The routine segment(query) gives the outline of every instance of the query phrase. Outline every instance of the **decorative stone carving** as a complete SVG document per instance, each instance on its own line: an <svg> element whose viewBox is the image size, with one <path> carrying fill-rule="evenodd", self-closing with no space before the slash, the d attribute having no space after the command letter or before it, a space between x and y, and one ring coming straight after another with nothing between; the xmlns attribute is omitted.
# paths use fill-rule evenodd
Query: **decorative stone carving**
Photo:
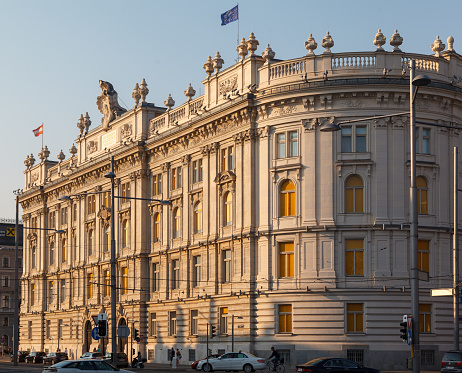
<svg viewBox="0 0 462 373"><path fill-rule="evenodd" d="M317 42L316 44L314 37L313 39L311 32L309 36L309 37L305 43L305 49L309 51L307 54L309 57L309 55L313 55L315 54L314 51L317 47Z"/></svg>
<svg viewBox="0 0 462 373"><path fill-rule="evenodd" d="M32 153L31 152L29 159L29 164L31 168L32 168L35 162L35 159Z"/></svg>
<svg viewBox="0 0 462 373"><path fill-rule="evenodd" d="M210 77L214 70L213 63L211 57L212 56L208 56L206 63L203 66L204 69L208 76Z"/></svg>
<svg viewBox="0 0 462 373"><path fill-rule="evenodd" d="M453 47L454 39L452 36L449 36L447 39L448 48L446 49L449 51L454 51Z"/></svg>
<svg viewBox="0 0 462 373"><path fill-rule="evenodd" d="M445 48L445 46L440 39L439 36L437 36L434 42L431 46L432 51L435 52L435 56L437 57L441 57L441 53Z"/></svg>
<svg viewBox="0 0 462 373"><path fill-rule="evenodd" d="M262 56L265 60L265 63L269 63L272 59L274 59L276 53L274 52L270 46L270 44L267 44L267 46L262 54Z"/></svg>
<svg viewBox="0 0 462 373"><path fill-rule="evenodd" d="M331 53L330 47L331 49L334 45L334 42L329 32L329 30L326 35L322 40L322 45L325 49L324 53Z"/></svg>
<svg viewBox="0 0 462 373"><path fill-rule="evenodd" d="M216 70L217 74L219 72L223 65L224 61L221 57L218 51L217 51L215 56L213 60L213 65Z"/></svg>
<svg viewBox="0 0 462 373"><path fill-rule="evenodd" d="M373 44L377 46L376 52L377 51L384 51L383 47L382 47L385 43L386 45L386 38L381 31L381 29L378 29L378 32L373 40Z"/></svg>
<svg viewBox="0 0 462 373"><path fill-rule="evenodd" d="M132 97L135 101L135 105L136 107L139 103L141 97L140 90L138 83L136 83L135 87L132 94Z"/></svg>
<svg viewBox="0 0 462 373"><path fill-rule="evenodd" d="M257 46L259 45L258 39L257 41L256 39L253 32L251 32L249 38L246 42L246 45L247 49L250 53L249 57L250 56L255 56L255 53L253 53L257 50Z"/></svg>
<svg viewBox="0 0 462 373"><path fill-rule="evenodd" d="M132 128L131 124L127 123L125 123L121 128L121 138L125 138L128 137L132 135Z"/></svg>
<svg viewBox="0 0 462 373"><path fill-rule="evenodd" d="M87 111L83 119L83 123L85 128L85 133L88 133L89 129L90 125L91 127L91 121L88 113Z"/></svg>
<svg viewBox="0 0 462 373"><path fill-rule="evenodd" d="M272 113L270 114L275 115L281 115L288 114L292 113L297 112L298 109L297 109L296 105L288 105L286 106L285 106L273 109Z"/></svg>
<svg viewBox="0 0 462 373"><path fill-rule="evenodd" d="M146 102L146 96L148 95L149 91L148 87L147 89L147 84L145 80L145 78L143 78L141 82L139 91L141 96L141 101L142 103Z"/></svg>
<svg viewBox="0 0 462 373"><path fill-rule="evenodd" d="M184 92L185 96L188 97L188 101L190 101L192 98L196 93L196 92L191 85L191 83L189 83L189 85L185 91Z"/></svg>
<svg viewBox="0 0 462 373"><path fill-rule="evenodd" d="M76 152L77 154L77 149L73 143L71 147L69 150L69 151L73 158L74 155L75 157Z"/></svg>
<svg viewBox="0 0 462 373"><path fill-rule="evenodd" d="M226 80L220 82L219 85L219 94L222 95L237 88L237 75Z"/></svg>
<svg viewBox="0 0 462 373"><path fill-rule="evenodd" d="M167 106L167 111L171 110L171 109L175 104L175 102L171 96L171 94L169 94L169 95L165 101L164 100L164 105Z"/></svg>
<svg viewBox="0 0 462 373"><path fill-rule="evenodd" d="M237 49L236 49L241 58L241 61L244 60L245 57L248 53L247 47L246 45L245 38L242 38L241 42L240 43L237 47Z"/></svg>
<svg viewBox="0 0 462 373"><path fill-rule="evenodd" d="M102 91L96 102L99 110L103 115L101 122L104 129L108 129L109 124L120 115L127 111L118 104L118 94L114 89L111 83L100 80L99 85Z"/></svg>
<svg viewBox="0 0 462 373"><path fill-rule="evenodd" d="M88 154L91 154L97 151L98 149L98 144L97 142L92 140L91 142L90 140L87 146Z"/></svg>
<svg viewBox="0 0 462 373"><path fill-rule="evenodd" d="M82 113L78 121L77 126L79 128L80 132L80 136L82 136L84 133L85 128L83 115Z"/></svg>
<svg viewBox="0 0 462 373"><path fill-rule="evenodd" d="M62 150L62 148L60 152L57 156L57 157L59 161L60 164L65 158L65 155Z"/></svg>
<svg viewBox="0 0 462 373"><path fill-rule="evenodd" d="M47 147L46 145L45 148L42 148L40 153L38 154L40 159L41 159L41 162L44 162L49 156L50 152Z"/></svg>
<svg viewBox="0 0 462 373"><path fill-rule="evenodd" d="M110 222L111 212L110 208L106 207L107 206L102 206L100 210L97 215L100 219L106 222Z"/></svg>
<svg viewBox="0 0 462 373"><path fill-rule="evenodd" d="M399 47L402 43L403 42L403 38L400 35L396 29L392 37L389 41L390 45L394 47L393 48L392 52L401 52L400 48Z"/></svg>

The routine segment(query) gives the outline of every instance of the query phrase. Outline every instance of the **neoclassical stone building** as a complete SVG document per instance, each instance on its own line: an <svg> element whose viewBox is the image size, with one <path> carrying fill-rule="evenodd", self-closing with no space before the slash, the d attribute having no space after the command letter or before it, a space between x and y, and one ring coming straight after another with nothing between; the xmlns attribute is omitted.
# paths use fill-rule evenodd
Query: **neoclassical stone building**
<svg viewBox="0 0 462 373"><path fill-rule="evenodd" d="M317 44L311 34L305 44L308 55L290 60L278 61L269 45L256 55L258 43L253 33L237 47L240 61L225 69L219 53L204 63L203 95L197 98L191 84L185 91L186 101L177 108L170 94L161 108L145 100L149 91L145 80L133 90L134 106L128 111L118 105L117 93L109 82L99 82L102 90L97 102L103 117L100 125L91 128L90 117L82 115L78 122L79 132L67 160L61 151L57 162L49 160L49 148L42 149L37 164L33 155L26 157L25 190L21 198L24 226L65 230L65 235L47 231L30 231L24 240L21 317L21 349L68 349L73 357L103 344L91 339L92 316L104 311L110 316L110 180L103 175L110 170L110 156L115 156L116 196L168 200L172 207L147 200L117 199L114 215L117 259L117 326L127 324L140 330L141 343L134 346L152 361L167 362L169 347L181 348L185 362L205 356L207 323L218 327L218 336L209 341L212 352L231 351L233 331L236 350L250 351L266 358L272 345L278 348L290 366L326 354L347 356L382 369L402 369L410 351L398 336L402 314L410 314L409 255L409 115L344 124L339 132L320 132L322 124L409 111L409 60L415 59L418 73L428 74L433 82L420 90L416 100L417 119L459 127L462 113L462 58L453 48L453 38L448 38L448 48L438 38L432 45L432 56L401 52L402 39L397 32L389 39L394 51L384 51L385 37L379 32L373 42L378 49L372 52L334 53L332 36L327 34L321 43L324 50L316 54ZM452 213L452 147L461 144L459 129L418 125L419 268L429 274L429 282L420 282L422 367L436 368L442 353L452 347L452 297L431 298L430 289L452 287L451 241ZM119 350L127 349L126 340L119 339ZM71 203L57 199L70 194Z"/></svg>

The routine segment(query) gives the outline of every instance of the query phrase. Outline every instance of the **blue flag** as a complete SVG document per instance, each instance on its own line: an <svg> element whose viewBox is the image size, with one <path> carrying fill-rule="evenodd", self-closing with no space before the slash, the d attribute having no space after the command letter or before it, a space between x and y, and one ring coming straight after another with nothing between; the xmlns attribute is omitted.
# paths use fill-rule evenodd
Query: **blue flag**
<svg viewBox="0 0 462 373"><path fill-rule="evenodd" d="M222 21L221 25L223 26L227 24L238 20L238 5L236 5L236 6L226 12L222 14L221 15L221 19Z"/></svg>

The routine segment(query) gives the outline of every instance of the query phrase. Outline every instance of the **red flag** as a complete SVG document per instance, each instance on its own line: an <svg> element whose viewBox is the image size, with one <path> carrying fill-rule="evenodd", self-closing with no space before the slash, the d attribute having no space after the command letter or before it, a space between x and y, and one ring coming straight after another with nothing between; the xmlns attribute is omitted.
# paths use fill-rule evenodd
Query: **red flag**
<svg viewBox="0 0 462 373"><path fill-rule="evenodd" d="M33 130L34 135L37 137L42 134L43 134L43 123L42 125L37 128L38 129Z"/></svg>

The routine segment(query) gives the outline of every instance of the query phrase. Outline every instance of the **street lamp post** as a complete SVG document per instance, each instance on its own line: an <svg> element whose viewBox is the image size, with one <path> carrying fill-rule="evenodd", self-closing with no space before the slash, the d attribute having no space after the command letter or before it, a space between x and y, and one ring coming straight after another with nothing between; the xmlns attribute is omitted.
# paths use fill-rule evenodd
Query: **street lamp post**
<svg viewBox="0 0 462 373"><path fill-rule="evenodd" d="M19 189L12 192L16 195L16 210L15 233L15 256L14 279L14 306L13 329L13 360L14 366L18 366L19 331L19 276L18 263L19 257L18 253L19 249L18 247L19 243L19 225L18 221L19 217L19 197L23 191Z"/></svg>
<svg viewBox="0 0 462 373"><path fill-rule="evenodd" d="M453 236L453 315L454 337L454 350L459 351L459 288L460 290L459 281L459 265L458 242L458 175L458 147L454 147L453 162L454 162L453 171L453 184L454 191L453 206L454 222L453 227L454 231Z"/></svg>

